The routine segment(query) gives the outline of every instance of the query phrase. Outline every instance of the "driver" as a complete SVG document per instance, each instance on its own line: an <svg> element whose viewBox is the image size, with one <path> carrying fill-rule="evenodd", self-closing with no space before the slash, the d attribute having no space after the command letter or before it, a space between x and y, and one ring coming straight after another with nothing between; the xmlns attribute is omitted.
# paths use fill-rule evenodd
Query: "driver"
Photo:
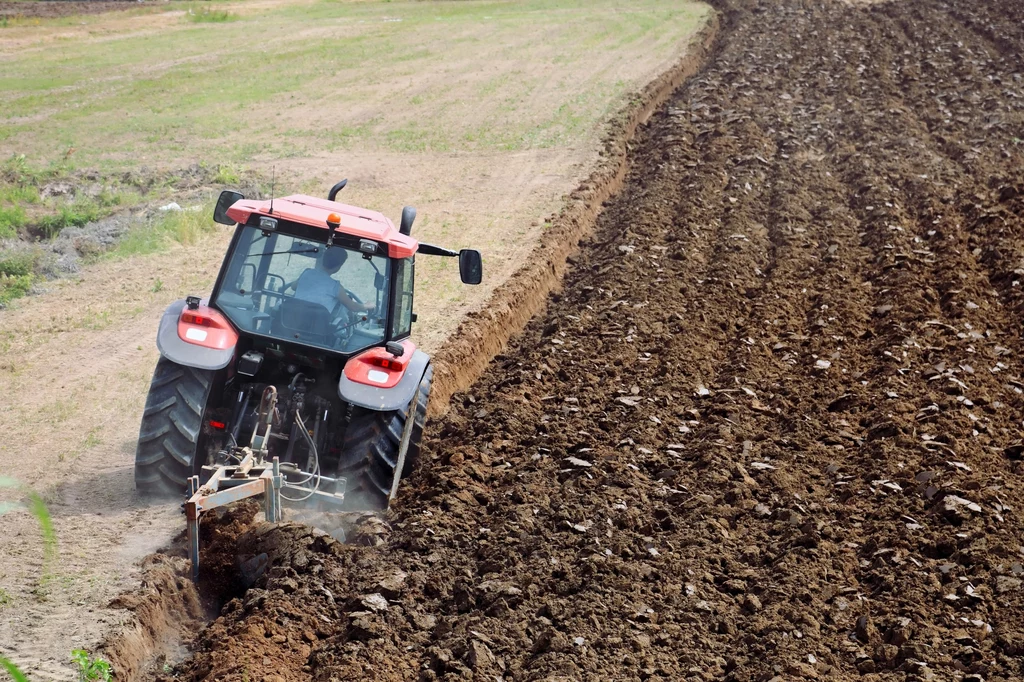
<svg viewBox="0 0 1024 682"><path fill-rule="evenodd" d="M332 277L346 261L349 252L341 247L333 247L325 251L317 266L306 269L291 286L295 287L295 298L324 306L329 311L333 313L338 302L354 313L375 310L375 303L361 303L356 301L339 282Z"/></svg>

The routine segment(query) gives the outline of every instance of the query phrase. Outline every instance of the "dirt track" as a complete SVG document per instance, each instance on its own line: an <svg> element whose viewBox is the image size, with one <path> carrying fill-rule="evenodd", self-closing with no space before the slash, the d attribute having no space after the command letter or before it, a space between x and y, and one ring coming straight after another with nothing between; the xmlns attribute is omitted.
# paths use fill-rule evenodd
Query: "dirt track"
<svg viewBox="0 0 1024 682"><path fill-rule="evenodd" d="M836 3L765 2L752 10L727 7L717 54L655 117L634 147L634 167L547 309L434 428L424 469L406 486L389 534L349 537L370 546L343 546L298 526L258 527L234 545L210 542L211 552L244 558L268 551L272 568L199 637L195 655L174 671L178 679L488 679L521 680L630 679L873 679L1008 680L1024 677L1022 427L1021 324L1024 302L1024 7L1019 2L957 3L917 0L858 8Z"/></svg>

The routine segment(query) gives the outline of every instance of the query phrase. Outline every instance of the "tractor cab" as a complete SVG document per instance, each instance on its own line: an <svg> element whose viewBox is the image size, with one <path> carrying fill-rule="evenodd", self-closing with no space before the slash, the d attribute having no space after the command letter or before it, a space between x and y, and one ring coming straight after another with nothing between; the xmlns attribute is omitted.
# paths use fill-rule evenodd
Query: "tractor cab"
<svg viewBox="0 0 1024 682"><path fill-rule="evenodd" d="M224 192L215 211L215 221L238 226L210 300L213 307L224 314L245 335L348 355L409 337L413 320L415 254L421 245L408 234L413 220L406 209L401 232L381 213L318 198L296 195L265 201L246 201L236 193ZM422 244L430 254L459 255L463 282L479 282L478 252L457 253Z"/></svg>

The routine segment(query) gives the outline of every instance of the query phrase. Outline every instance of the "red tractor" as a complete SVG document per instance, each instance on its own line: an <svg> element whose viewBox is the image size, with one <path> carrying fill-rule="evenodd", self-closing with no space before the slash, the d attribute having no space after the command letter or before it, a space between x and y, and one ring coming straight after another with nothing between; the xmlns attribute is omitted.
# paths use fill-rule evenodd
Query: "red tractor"
<svg viewBox="0 0 1024 682"><path fill-rule="evenodd" d="M417 461L433 371L429 357L412 343L415 255L457 256L463 283L479 284L482 270L480 254L474 250L454 251L422 243L410 236L416 210L406 206L398 230L383 214L333 201L346 181L334 185L327 200L298 194L260 202L229 191L221 193L214 212L215 222L237 226L210 298L189 297L168 307L160 323L157 341L160 354L144 409L135 461L137 491L150 497L194 494L215 475L244 478L273 459L283 498L298 501L328 494L346 510L385 510L402 479Z"/></svg>

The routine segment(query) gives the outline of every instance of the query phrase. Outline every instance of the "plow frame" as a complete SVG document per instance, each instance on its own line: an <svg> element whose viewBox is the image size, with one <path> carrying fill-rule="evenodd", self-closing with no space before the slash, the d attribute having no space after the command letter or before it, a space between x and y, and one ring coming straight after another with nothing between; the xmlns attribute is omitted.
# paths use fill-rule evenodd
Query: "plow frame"
<svg viewBox="0 0 1024 682"><path fill-rule="evenodd" d="M269 467L264 466L258 476L253 474L254 462L251 452L245 456L239 465L219 466L207 482L200 487L198 476L190 477L188 484L189 499L183 504L187 522L188 550L191 567L191 576L194 582L198 579L200 562L199 541L199 528L201 513L248 498L263 495L265 499L264 509L266 522L278 522L282 519L281 490L283 483L279 460L276 456Z"/></svg>

